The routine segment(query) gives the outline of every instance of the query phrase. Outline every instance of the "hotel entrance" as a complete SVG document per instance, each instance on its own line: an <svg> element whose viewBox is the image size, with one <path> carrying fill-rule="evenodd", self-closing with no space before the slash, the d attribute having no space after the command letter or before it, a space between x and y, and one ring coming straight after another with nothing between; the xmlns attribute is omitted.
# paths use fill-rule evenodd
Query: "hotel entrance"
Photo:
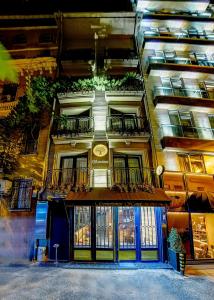
<svg viewBox="0 0 214 300"><path fill-rule="evenodd" d="M161 259L160 254L162 246L162 228L161 224L163 209L159 207L132 207L126 206L122 207L100 206L74 206L72 209L73 218L71 234L71 260L80 261L157 261Z"/></svg>

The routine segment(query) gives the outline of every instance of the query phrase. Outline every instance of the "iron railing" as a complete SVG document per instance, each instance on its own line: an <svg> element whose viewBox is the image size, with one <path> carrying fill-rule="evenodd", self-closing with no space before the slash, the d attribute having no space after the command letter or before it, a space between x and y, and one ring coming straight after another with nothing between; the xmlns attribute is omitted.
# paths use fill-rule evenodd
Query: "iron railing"
<svg viewBox="0 0 214 300"><path fill-rule="evenodd" d="M155 86L153 91L154 97L159 96L178 96L189 97L200 98L204 98L213 99L214 97L214 91L209 91L202 89L181 88L175 88L159 86Z"/></svg>
<svg viewBox="0 0 214 300"><path fill-rule="evenodd" d="M49 171L46 180L46 189L50 192L56 192L67 193L71 191L88 191L94 187L105 187L128 191L135 190L137 189L151 192L153 188L159 186L159 181L153 169L145 168L119 168L107 169L99 176L99 180L96 179L97 174L95 170L87 168L82 167L80 168L54 169L53 171Z"/></svg>
<svg viewBox="0 0 214 300"><path fill-rule="evenodd" d="M78 117L74 116L74 117L69 116L61 120L56 120L55 122L54 131L54 135L61 136L61 135L70 136L84 134L92 134L94 131L94 118L92 117Z"/></svg>
<svg viewBox="0 0 214 300"><path fill-rule="evenodd" d="M160 127L162 137L166 136L183 137L195 138L202 139L206 139L213 140L214 138L214 129L210 128L198 127L189 126L177 125L166 124L162 124Z"/></svg>
<svg viewBox="0 0 214 300"><path fill-rule="evenodd" d="M107 116L107 120L106 124L107 128L107 132L113 133L117 133L121 135L127 134L125 135L129 135L138 134L144 133L144 134L149 132L149 129L147 119L144 117L140 117L136 116L129 114L131 115L127 115L119 116L121 115L115 116Z"/></svg>

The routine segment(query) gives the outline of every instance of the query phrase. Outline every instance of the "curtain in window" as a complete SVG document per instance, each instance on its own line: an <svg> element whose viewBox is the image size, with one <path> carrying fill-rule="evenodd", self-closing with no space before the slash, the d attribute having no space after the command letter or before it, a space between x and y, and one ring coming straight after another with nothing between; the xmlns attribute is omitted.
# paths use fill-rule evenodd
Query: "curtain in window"
<svg viewBox="0 0 214 300"><path fill-rule="evenodd" d="M83 158L77 158L76 167L76 181L77 185L80 185L87 184L88 175L87 162L87 158L85 157L81 157Z"/></svg>
<svg viewBox="0 0 214 300"><path fill-rule="evenodd" d="M63 158L62 161L61 179L61 183L62 185L73 184L74 176L73 164L74 164L73 158L69 157L71 158Z"/></svg>
<svg viewBox="0 0 214 300"><path fill-rule="evenodd" d="M127 184L127 180L125 160L124 158L116 157L118 158L114 158L114 180L115 184Z"/></svg>

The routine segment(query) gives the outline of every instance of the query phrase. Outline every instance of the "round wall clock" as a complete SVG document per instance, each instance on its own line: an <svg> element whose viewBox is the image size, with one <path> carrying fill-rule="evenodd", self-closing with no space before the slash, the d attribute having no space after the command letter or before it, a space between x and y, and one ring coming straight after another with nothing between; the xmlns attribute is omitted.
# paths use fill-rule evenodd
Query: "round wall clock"
<svg viewBox="0 0 214 300"><path fill-rule="evenodd" d="M99 157L103 157L108 153L108 149L106 145L102 144L98 144L93 148L93 152L95 156Z"/></svg>

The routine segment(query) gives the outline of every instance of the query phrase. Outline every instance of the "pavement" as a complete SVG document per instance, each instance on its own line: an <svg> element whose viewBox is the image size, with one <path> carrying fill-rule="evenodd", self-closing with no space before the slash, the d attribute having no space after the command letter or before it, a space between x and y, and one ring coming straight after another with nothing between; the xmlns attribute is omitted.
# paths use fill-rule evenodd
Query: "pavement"
<svg viewBox="0 0 214 300"><path fill-rule="evenodd" d="M29 265L12 266L0 265L0 299L28 300L32 299L47 300L57 299L62 300L66 299L83 300L115 300L136 300L140 299L153 300L209 300L214 299L214 265L195 266L187 266L185 276L182 276L170 269L122 269L118 270L112 269L74 269L61 265L57 267L43 266L35 264Z"/></svg>

